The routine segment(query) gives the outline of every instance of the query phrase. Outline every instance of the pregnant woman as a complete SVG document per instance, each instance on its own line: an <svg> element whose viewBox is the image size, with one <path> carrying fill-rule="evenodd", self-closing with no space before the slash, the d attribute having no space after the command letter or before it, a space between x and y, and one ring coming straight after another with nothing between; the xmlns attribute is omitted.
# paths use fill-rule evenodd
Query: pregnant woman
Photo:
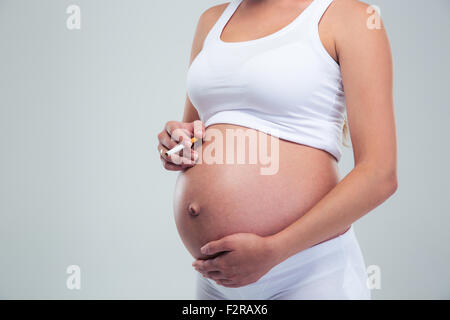
<svg viewBox="0 0 450 320"><path fill-rule="evenodd" d="M198 272L197 299L370 299L364 260L352 226L354 222L389 198L397 188L397 153L392 91L392 63L389 43L382 23L376 11L367 5L355 0L233 0L206 10L198 21L187 78L188 92L183 121L169 121L159 135L158 151L166 170L180 170L175 189L174 202L175 221L182 241L195 259L193 266ZM354 167L342 180L339 176L338 166L347 123L353 147ZM186 145L182 152L168 156L166 152L180 142ZM271 163L255 160L255 155L266 154ZM201 144L191 146L191 137L196 137ZM226 161L236 157L246 161ZM259 143L250 143L255 136ZM270 164L273 169L264 172Z"/></svg>

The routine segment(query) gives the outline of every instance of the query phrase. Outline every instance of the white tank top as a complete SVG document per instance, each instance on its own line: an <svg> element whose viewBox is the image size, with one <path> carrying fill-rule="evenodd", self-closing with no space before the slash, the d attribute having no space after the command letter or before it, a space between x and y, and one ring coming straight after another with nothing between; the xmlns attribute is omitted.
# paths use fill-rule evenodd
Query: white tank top
<svg viewBox="0 0 450 320"><path fill-rule="evenodd" d="M240 42L225 42L220 39L223 29L243 0L231 0L231 1L205 39L202 49L190 66L187 75L187 90L188 96L206 127L219 123L233 124L258 130L273 135L275 131L279 138L323 150L331 154L339 161L341 157L342 134L345 112L345 99L341 76L340 67L324 48L319 36L318 26L321 18L333 0L315 0L298 16L289 24L277 32L258 39Z"/></svg>

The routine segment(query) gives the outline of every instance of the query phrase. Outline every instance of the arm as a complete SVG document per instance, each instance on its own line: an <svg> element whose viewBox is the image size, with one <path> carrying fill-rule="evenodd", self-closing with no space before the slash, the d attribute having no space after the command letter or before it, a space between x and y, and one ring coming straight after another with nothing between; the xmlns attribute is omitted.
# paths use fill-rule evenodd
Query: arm
<svg viewBox="0 0 450 320"><path fill-rule="evenodd" d="M338 233L389 198L397 190L397 153L392 91L393 82L391 53L386 33L383 26L379 29L369 29L365 22L369 16L365 13L367 6L359 2L357 6L343 4L336 8L338 17L349 16L343 19L346 23L336 24L336 49L339 58L347 102L347 114L354 154L355 168L333 189L310 210L297 221L281 232L273 236L273 243L281 261Z"/></svg>
<svg viewBox="0 0 450 320"><path fill-rule="evenodd" d="M390 197L397 188L397 159L395 126L392 91L392 62L389 44L384 28L378 29L368 29L366 22L369 17L366 12L367 5L354 0L341 0L334 3L329 9L337 19L333 24L335 48L340 65L346 94L348 120L353 146L355 165L353 170L333 189L304 215L285 229L274 235L264 238L250 234L237 234L206 244L202 249L202 253L211 255L218 252L229 251L224 255L205 261L195 261L193 265L200 272L207 275L212 270L217 270L221 273L214 280L227 287L237 287L251 283L257 280L277 264L297 253L342 232L351 224Z"/></svg>
<svg viewBox="0 0 450 320"><path fill-rule="evenodd" d="M164 168L171 171L180 171L195 165L196 152L192 150L190 157L183 157L176 154L167 157L164 153L175 146L181 141L186 141L187 146L190 147L190 138L194 136L200 139L204 136L205 130L203 123L200 122L200 118L197 111L186 94L184 114L181 122L177 121L171 121L167 122L163 130L158 135L158 139L159 143L157 147ZM198 21L194 36L190 57L189 66L193 61L202 49L204 40L212 27L215 23L225 8L227 4L222 4L210 8L203 12Z"/></svg>
<svg viewBox="0 0 450 320"><path fill-rule="evenodd" d="M201 16L197 24L192 45L190 58L189 65L190 66L196 57L202 49L202 44L206 36L204 29L205 12ZM182 117L182 122L192 122L200 119L197 111L190 100L186 93L186 98L183 119Z"/></svg>
<svg viewBox="0 0 450 320"><path fill-rule="evenodd" d="M204 11L200 17L197 25L193 41L191 52L190 61L189 65L191 65L194 60L199 53L202 49L204 41L209 32L214 25L217 21L222 13L225 9L228 3L218 5L214 6ZM186 100L183 119L182 122L192 122L200 119L197 111L186 94Z"/></svg>

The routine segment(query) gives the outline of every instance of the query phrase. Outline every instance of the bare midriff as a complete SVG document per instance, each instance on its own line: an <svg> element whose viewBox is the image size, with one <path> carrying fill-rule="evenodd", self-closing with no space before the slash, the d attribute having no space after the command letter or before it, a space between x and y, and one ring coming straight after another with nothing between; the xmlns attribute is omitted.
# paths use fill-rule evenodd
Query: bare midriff
<svg viewBox="0 0 450 320"><path fill-rule="evenodd" d="M250 152L254 152L249 141L243 149L238 150L238 143L235 143L234 152L245 152L245 163L229 162L225 158L226 131L241 129L251 132L255 130L228 124L217 124L208 127L206 131L207 138L214 132L223 132L223 163L212 163L206 159L211 153L211 147L208 151L208 146L216 140L204 141L200 150L202 157L201 162L179 174L175 188L174 201L174 212L177 229L184 244L194 258L205 258L200 252L200 248L209 241L216 240L228 235L242 232L268 236L279 232L300 218L329 192L339 181L339 173L336 159L328 152L308 146L280 139L277 150L271 150L270 136L256 131L260 142L263 136L267 141L267 153L275 160L274 152L278 152L278 163L276 172L272 174L262 174L262 169L270 166L266 163L249 163ZM257 149L261 148L258 142Z"/></svg>

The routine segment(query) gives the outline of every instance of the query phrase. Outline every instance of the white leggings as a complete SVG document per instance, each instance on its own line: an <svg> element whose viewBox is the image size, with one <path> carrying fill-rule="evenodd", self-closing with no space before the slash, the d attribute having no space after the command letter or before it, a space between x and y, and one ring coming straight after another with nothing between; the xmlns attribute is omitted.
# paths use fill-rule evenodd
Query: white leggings
<svg viewBox="0 0 450 320"><path fill-rule="evenodd" d="M249 285L237 288L229 288L218 285L212 280L204 277L198 273L196 299L205 300L267 300L271 299L286 300L319 300L334 299L338 300L351 299L371 299L370 290L367 285L367 275L364 260L352 225L349 230L337 237L313 246L290 257L274 267L265 275L256 282Z"/></svg>

